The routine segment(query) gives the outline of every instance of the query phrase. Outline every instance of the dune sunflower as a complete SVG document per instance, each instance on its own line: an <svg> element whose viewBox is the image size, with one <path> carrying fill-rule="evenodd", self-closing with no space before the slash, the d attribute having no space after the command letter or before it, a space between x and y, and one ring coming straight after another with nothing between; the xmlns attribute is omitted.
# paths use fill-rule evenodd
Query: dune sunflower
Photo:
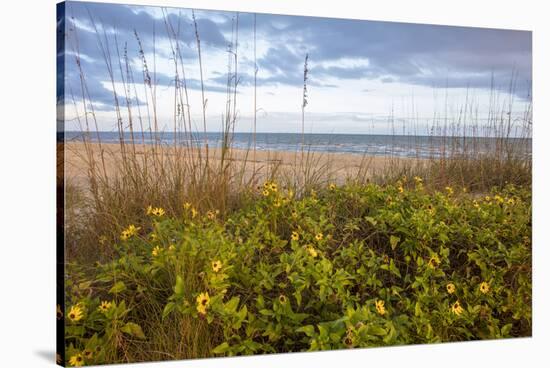
<svg viewBox="0 0 550 368"><path fill-rule="evenodd" d="M463 310L462 306L461 306L459 301L458 300L452 305L451 309L454 314L458 315L462 314L464 310Z"/></svg>
<svg viewBox="0 0 550 368"><path fill-rule="evenodd" d="M84 359L82 355L82 354L78 353L80 354L76 354L70 357L69 362L70 365L73 366L78 367L83 365L84 363Z"/></svg>
<svg viewBox="0 0 550 368"><path fill-rule="evenodd" d="M212 262L212 270L216 273L220 271L222 267L222 262L219 260Z"/></svg>
<svg viewBox="0 0 550 368"><path fill-rule="evenodd" d="M98 308L99 311L103 313L107 312L111 307L112 306L112 302L104 301L102 301Z"/></svg>
<svg viewBox="0 0 550 368"><path fill-rule="evenodd" d="M199 294L196 299L197 305L197 311L201 314L206 314L207 307L208 307L210 302L210 298L208 292L204 292Z"/></svg>
<svg viewBox="0 0 550 368"><path fill-rule="evenodd" d="M488 283L484 281L480 284L479 289L483 294L487 294L490 290L490 287Z"/></svg>
<svg viewBox="0 0 550 368"><path fill-rule="evenodd" d="M385 304L383 300L378 300L375 302L375 306L377 311L380 315L384 315L386 312L384 304Z"/></svg>
<svg viewBox="0 0 550 368"><path fill-rule="evenodd" d="M74 322L76 322L83 318L83 313L82 309L78 306L72 306L68 314L69 319Z"/></svg>

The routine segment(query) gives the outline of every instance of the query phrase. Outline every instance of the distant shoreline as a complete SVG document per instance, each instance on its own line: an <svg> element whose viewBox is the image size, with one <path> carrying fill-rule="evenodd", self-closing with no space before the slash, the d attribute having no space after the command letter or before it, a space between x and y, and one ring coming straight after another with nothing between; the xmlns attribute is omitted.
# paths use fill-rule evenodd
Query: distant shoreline
<svg viewBox="0 0 550 368"><path fill-rule="evenodd" d="M493 151L497 145L503 138L485 137L454 137L399 135L351 134L327 134L307 133L303 136L305 143L303 150L322 153L339 153L360 156L365 155L383 157L392 156L414 158L438 158L451 152L463 152L479 154ZM174 141L179 146L183 147L200 146L207 140L210 148L222 148L222 132L199 133L193 132L191 136L180 132L176 135L172 132L159 133L141 132L124 132L124 143L132 144L132 140L137 144L151 145L157 142L166 147L174 146ZM255 143L256 151L273 151L288 152L292 154L302 151L302 135L294 133L257 133ZM252 133L232 133L230 145L235 149L244 150L253 150L254 137ZM119 132L90 132L89 139L91 143L119 144ZM83 142L84 132L68 131L58 137L58 142L74 143ZM531 151L532 142L531 138L516 138L504 139L514 145L521 145L523 150L529 155Z"/></svg>
<svg viewBox="0 0 550 368"><path fill-rule="evenodd" d="M383 134L379 133L374 134L370 133L307 133L306 131L305 136L314 136L318 135L323 136L350 136L373 137L390 137L401 138L406 137L442 139L447 139L451 138L458 139L499 139L502 137L496 136L473 135L459 136L429 135L421 134L397 134L387 133ZM257 131L256 135L299 135L302 133L284 132L271 132ZM90 131L91 136L99 134L113 134L118 135L118 131L112 130L109 131L103 130L101 131ZM84 135L82 131L67 130L61 133L71 135ZM236 131L231 134L248 135L253 135L253 132L243 131ZM524 139L532 140L532 138L510 136L505 139L517 140ZM206 135L220 135L224 133L221 131L207 131ZM143 134L148 135L153 133L147 131L134 131L134 135L139 135ZM157 135L172 135L173 131L159 131ZM190 132L195 136L205 134L201 131ZM126 136L131 135L129 131L123 132ZM188 133L181 132L177 133L183 136Z"/></svg>

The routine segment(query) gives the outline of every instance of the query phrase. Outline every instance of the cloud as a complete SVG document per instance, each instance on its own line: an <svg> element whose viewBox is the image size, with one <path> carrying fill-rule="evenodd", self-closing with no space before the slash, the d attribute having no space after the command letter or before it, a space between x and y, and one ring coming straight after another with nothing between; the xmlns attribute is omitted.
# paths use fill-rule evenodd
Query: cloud
<svg viewBox="0 0 550 368"><path fill-rule="evenodd" d="M264 44L257 61L258 67L257 86L291 85L300 86L303 82L303 65L306 52L310 59L309 84L321 88L338 88L338 80L375 80L385 83L396 83L441 88L474 88L507 90L512 77L517 82L515 93L523 98L529 94L532 75L532 33L526 31L502 30L310 17L258 14L256 18L257 38ZM105 58L110 59L113 77L118 84L126 78L118 63L127 54L137 82L142 81L140 59L140 42L154 81L162 87L174 86L174 77L160 71L153 75L151 56L154 52L158 60L170 61L173 57L172 48L177 44L181 58L190 63L196 63L197 54L193 22L190 9L184 9L73 2L69 1L66 6L66 51L58 54L58 65L66 55L65 73L66 83L76 90L80 82L73 52L77 51L89 86L90 100L108 109L113 103L113 92L104 84L111 81ZM202 46L209 50L224 52L230 43L231 33L237 22L236 14L231 12L197 10L195 14ZM255 16L249 13L239 13L238 20L241 46L251 42ZM204 80L207 91L226 92L227 74L221 68ZM252 86L254 61L244 54L240 65L239 82L240 86ZM187 78L187 89L201 89L201 83L197 78ZM211 60L205 59L204 63L210 66Z"/></svg>
<svg viewBox="0 0 550 368"><path fill-rule="evenodd" d="M128 55L128 62L133 69L135 82L143 82L140 66L135 65L140 56L140 42L144 53L148 56L155 52L157 58L168 59L173 58L172 49L165 46L175 43L174 36L179 40L179 55L184 59L196 58L194 26L189 9L176 13L166 13L166 17L154 17L142 8L121 5L94 3L66 2L65 23L58 21L58 26L65 26L65 50L60 50L57 56L58 67L64 64L64 75L67 90L80 91L80 71L76 60L78 54L80 66L85 77L90 101L99 110L114 110L114 91L105 87L103 83L111 84L111 74L115 83L121 83L128 78L125 68L125 55ZM228 42L212 20L197 16L197 25L200 35L201 43L207 47L225 48ZM174 77L160 72L154 73L150 70L152 78L160 86L174 86ZM199 80L187 79L187 87L193 89L201 89ZM220 86L206 83L206 88L210 91L223 91ZM58 87L61 85L63 73L58 75ZM140 100L133 102L143 104Z"/></svg>
<svg viewBox="0 0 550 368"><path fill-rule="evenodd" d="M262 64L272 70L282 69L295 70L300 67L305 51L300 56L288 51L288 40L292 40L309 53L311 60L319 63L335 61L343 58L369 61L368 66L337 66L312 68L311 75L347 79L356 78L379 79L386 83L392 81L436 87L460 87L475 86L481 88L491 88L491 78L497 79L497 85L508 85L513 72L519 80L530 81L532 72L532 32L519 31L382 22L306 17L275 16L263 15L258 17L258 24L262 24L263 35L269 38L272 47L262 60Z"/></svg>

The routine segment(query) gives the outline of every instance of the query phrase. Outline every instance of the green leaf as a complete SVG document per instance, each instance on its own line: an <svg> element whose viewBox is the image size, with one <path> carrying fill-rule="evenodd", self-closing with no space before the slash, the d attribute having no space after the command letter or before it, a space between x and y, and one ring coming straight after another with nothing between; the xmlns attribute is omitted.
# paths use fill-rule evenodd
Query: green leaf
<svg viewBox="0 0 550 368"><path fill-rule="evenodd" d="M248 311L246 305L244 305L237 314L237 319L233 325L232 327L235 329L239 329L241 327L242 323L245 319L247 315Z"/></svg>
<svg viewBox="0 0 550 368"><path fill-rule="evenodd" d="M296 330L297 332L301 332L305 333L308 337L312 337L315 335L315 331L314 326L310 325L306 325L306 326L301 327Z"/></svg>
<svg viewBox="0 0 550 368"><path fill-rule="evenodd" d="M121 331L126 333L130 335L141 339L145 339L146 338L141 328L138 324L131 322L127 322L121 329Z"/></svg>
<svg viewBox="0 0 550 368"><path fill-rule="evenodd" d="M395 250L400 240L400 238L396 236L391 235L390 238L390 243L392 250Z"/></svg>
<svg viewBox="0 0 550 368"><path fill-rule="evenodd" d="M89 289L92 283L92 281L85 281L87 282L83 282L78 285L78 286L81 290L85 290Z"/></svg>
<svg viewBox="0 0 550 368"><path fill-rule="evenodd" d="M513 324L509 323L511 324L507 324L501 328L501 335L503 336L508 336L513 326Z"/></svg>
<svg viewBox="0 0 550 368"><path fill-rule="evenodd" d="M377 222L373 217L367 216L366 215L365 220L371 224L371 225L376 226Z"/></svg>
<svg viewBox="0 0 550 368"><path fill-rule="evenodd" d="M224 342L219 345L215 347L212 351L212 353L217 354L223 354L227 352L230 348L229 344L226 342Z"/></svg>
<svg viewBox="0 0 550 368"><path fill-rule="evenodd" d="M273 311L267 309L263 309L259 311L260 314L268 316L272 316L274 314Z"/></svg>
<svg viewBox="0 0 550 368"><path fill-rule="evenodd" d="M300 290L298 290L293 294L296 300L298 306L301 306L302 298L302 294Z"/></svg>
<svg viewBox="0 0 550 368"><path fill-rule="evenodd" d="M120 293L126 289L126 286L124 282L122 281L118 281L109 291L109 293L114 294Z"/></svg>
<svg viewBox="0 0 550 368"><path fill-rule="evenodd" d="M256 300L256 304L258 309L263 309L265 304L264 301L264 299L262 295L259 295Z"/></svg>
<svg viewBox="0 0 550 368"><path fill-rule="evenodd" d="M163 320L172 312L175 307L176 304L172 302L168 302L170 303L167 303L163 311L162 318Z"/></svg>
<svg viewBox="0 0 550 368"><path fill-rule="evenodd" d="M380 326L370 325L367 329L367 334L369 335L382 336L386 335L386 330Z"/></svg>
<svg viewBox="0 0 550 368"><path fill-rule="evenodd" d="M419 301L417 301L415 307L415 316L417 316L417 317L422 315L422 311L421 306Z"/></svg>
<svg viewBox="0 0 550 368"><path fill-rule="evenodd" d="M224 308L226 312L230 313L234 313L236 310L238 306L240 299L239 297L232 297L228 302L224 304Z"/></svg>
<svg viewBox="0 0 550 368"><path fill-rule="evenodd" d="M392 343L396 336L396 331L393 325L391 325L391 326L388 333L387 334L383 339L383 341L387 344L388 344Z"/></svg>
<svg viewBox="0 0 550 368"><path fill-rule="evenodd" d="M399 270L395 265L393 258L390 262L389 270L398 277L401 278L401 275Z"/></svg>
<svg viewBox="0 0 550 368"><path fill-rule="evenodd" d="M176 284L174 288L174 293L175 291L176 296L180 297L183 296L184 290L184 283L182 277L178 275L176 279Z"/></svg>

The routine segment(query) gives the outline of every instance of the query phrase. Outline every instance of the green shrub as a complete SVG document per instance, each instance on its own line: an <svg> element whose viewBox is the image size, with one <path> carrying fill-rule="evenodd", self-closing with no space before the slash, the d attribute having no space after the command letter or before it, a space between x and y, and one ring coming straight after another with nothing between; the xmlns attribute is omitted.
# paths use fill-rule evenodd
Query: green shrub
<svg viewBox="0 0 550 368"><path fill-rule="evenodd" d="M80 356L85 364L227 355L233 355L429 343L531 336L531 191L510 186L480 197L449 187L443 192L427 193L420 178L409 180L404 178L394 185L380 186L375 184L335 186L296 199L293 192L269 183L247 195L242 209L224 218L214 209L200 214L188 203L184 205L184 216L174 217L151 208L147 211L150 221L148 227L121 229L122 239L102 239L103 247L112 247L113 259L90 270L75 264L70 265L67 287L68 309L73 306L82 309L82 317L74 321L67 320L66 340L67 360Z"/></svg>

